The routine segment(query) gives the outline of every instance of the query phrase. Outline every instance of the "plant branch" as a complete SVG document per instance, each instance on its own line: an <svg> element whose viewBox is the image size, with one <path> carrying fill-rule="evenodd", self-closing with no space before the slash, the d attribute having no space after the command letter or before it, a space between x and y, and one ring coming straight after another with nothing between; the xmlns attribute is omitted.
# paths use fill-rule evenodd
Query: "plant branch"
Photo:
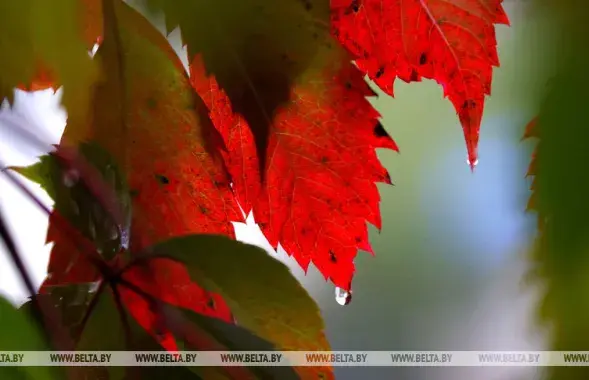
<svg viewBox="0 0 589 380"><path fill-rule="evenodd" d="M36 295L36 291L31 278L18 251L16 244L9 231L3 214L0 208L0 235L9 254L13 263L17 269L30 295L32 304L33 313L36 320L38 320L44 333L46 334L48 330L46 328L43 314Z"/></svg>

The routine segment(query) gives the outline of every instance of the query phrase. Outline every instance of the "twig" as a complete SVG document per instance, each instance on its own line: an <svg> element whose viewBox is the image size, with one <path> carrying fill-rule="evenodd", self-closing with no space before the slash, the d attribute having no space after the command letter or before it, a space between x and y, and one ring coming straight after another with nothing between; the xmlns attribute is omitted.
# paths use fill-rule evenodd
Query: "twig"
<svg viewBox="0 0 589 380"><path fill-rule="evenodd" d="M22 260L15 243L8 229L1 208L0 211L0 235L7 249L13 263L17 269L29 293L31 298L33 314L35 318L41 325L42 330L48 339L49 337L48 330L45 325L43 314L36 295L36 291L31 278Z"/></svg>

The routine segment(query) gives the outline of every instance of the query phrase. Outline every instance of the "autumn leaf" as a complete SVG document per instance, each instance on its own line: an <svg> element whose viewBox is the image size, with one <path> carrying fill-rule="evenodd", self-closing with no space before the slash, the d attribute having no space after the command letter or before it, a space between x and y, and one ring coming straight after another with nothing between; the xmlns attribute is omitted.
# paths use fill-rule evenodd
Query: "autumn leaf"
<svg viewBox="0 0 589 380"><path fill-rule="evenodd" d="M95 176L101 178L113 189L120 208L124 224L117 224L112 214L105 209L94 195L91 188L80 173L76 174L71 168L63 167L59 157L64 156L62 146L50 155L42 157L39 163L27 168L11 168L26 177L40 184L55 201L54 209L50 217L50 227L48 233L48 241L53 242L48 268L48 275L40 289L41 294L55 294L56 290L70 289L65 284L77 284L76 289L92 281L110 281L86 249L95 250L108 266L117 269L130 259L129 240L130 195L121 173L109 154L93 143L82 143L79 150L96 169ZM159 262L149 262L146 267L126 273L126 278L141 287L143 291L166 302L206 315L232 322L232 314L219 294L207 292L194 283L182 265L168 260ZM170 334L157 328L158 321L157 312L138 296L125 293L125 303L142 326L155 335L163 346L171 350L176 349L176 344ZM70 226L76 226L75 234L69 229L64 229L64 221ZM69 293L62 291L58 294L61 300L66 300ZM80 244L80 238L92 243L90 247ZM71 307L66 311L72 315Z"/></svg>
<svg viewBox="0 0 589 380"><path fill-rule="evenodd" d="M53 243L48 266L48 275L41 288L42 292L46 286L74 283L92 282L99 279L98 269L80 250L69 231L63 231L58 219L62 218L77 229L83 237L94 244L94 248L107 260L112 260L122 247L128 248L131 211L131 199L125 179L114 161L106 151L94 143L84 143L79 146L79 154L87 160L97 172L93 173L113 190L124 222L118 221L101 205L96 196L77 170L65 168L59 158L63 149L59 148L53 153L41 157L39 162L31 166L23 168L11 168L33 182L39 183L54 201L54 209L49 218L49 225L46 242Z"/></svg>
<svg viewBox="0 0 589 380"><path fill-rule="evenodd" d="M272 120L279 107L289 101L292 94L290 90L296 77L300 75L316 57L317 52L322 48L319 36L329 29L328 1L309 1L289 0L284 1L244 0L240 1L226 0L207 1L191 0L170 1L164 0L148 0L151 10L164 12L168 33L179 26L183 42L187 47L190 62L198 55L202 58L206 72L214 77L231 101L233 110L245 119L254 139L260 168L264 168Z"/></svg>
<svg viewBox="0 0 589 380"><path fill-rule="evenodd" d="M219 323L215 322L219 317L230 323L233 319L232 314L218 294L206 291L195 285L192 278L177 269L180 264L165 258L154 258L140 266L128 267L123 274L123 278L140 288L142 292L153 297L159 296L158 301L190 309L184 312L191 321L196 324L195 331L186 338L193 349L204 350L253 350L263 351L275 349L239 327L231 327L225 322ZM111 317L98 317L97 325L84 327L83 317L90 301L88 284L52 285L51 278L62 278L58 269L44 284L42 298L52 298L64 317L63 324L68 327L74 340L79 337L81 328L91 332L89 338L87 333L77 349L90 350L119 350L124 342L122 331L111 331L112 341L103 340L103 321L115 319ZM224 280L218 277L230 276L233 282L238 279L231 271L223 273L222 267L233 268L227 261L233 254L250 264L254 263L257 271L264 273L267 269L281 269L281 264L276 267L260 264L260 254L271 263L275 262L259 248L248 246L225 237L212 236L192 237L193 244L177 244L174 240L160 244L161 248L184 247L189 256L205 251L213 259L212 270L205 271L219 280ZM157 337L159 344L170 350L177 350L176 339L162 322L162 311L156 309L142 296L121 286L119 291L121 302L141 326L145 327ZM44 188L57 199L67 198L59 186L64 170L59 171L56 154L41 158L41 164L17 171L43 184ZM196 373L202 373L204 378L216 379L218 375L227 372L230 378L258 378L254 376L243 377L245 370L237 368L218 369L208 368L195 368ZM87 157L92 157L94 163L101 162L103 167L118 174L116 167L112 166L96 145L83 143L82 150ZM97 204L87 200L80 203L78 214L86 215L86 205L96 213ZM76 257L75 267L79 267L82 263L98 272L93 262ZM257 286L258 295L265 297L262 291L267 284L262 274L254 277L262 281ZM291 292L280 292L281 301L278 305L293 305L288 297ZM254 369L253 374L289 370L284 368ZM295 293L300 290L314 306L312 301L291 275ZM124 262L110 260L115 271L120 270ZM191 269L204 259L201 255L197 260L191 260ZM72 194L80 193L82 188L76 183ZM103 306L96 308L92 313L101 316ZM102 275L98 280L107 282L116 281ZM249 284L243 288L256 287L256 281L248 280ZM55 211L62 210L61 203L56 201ZM124 189L117 181L111 180L113 186ZM82 231L86 231L84 224L76 220ZM73 220L66 208L61 212ZM100 347L86 345L87 339ZM279 270L275 273L280 279L284 273ZM70 194L71 199L75 201L80 196ZM94 239L100 242L99 233L93 235ZM101 368L95 368L93 373L105 370ZM236 260L237 265L242 268L244 264ZM185 257L176 249L173 253ZM220 269L215 272L215 260ZM150 252L162 250L151 247ZM281 375L272 378L290 378ZM317 326L322 329L321 318ZM121 378L121 373L117 373L115 378ZM52 250L52 258L57 253ZM289 300L286 304L284 296ZM318 316L317 312L310 315ZM94 220L91 214L89 220Z"/></svg>
<svg viewBox="0 0 589 380"><path fill-rule="evenodd" d="M196 235L170 240L149 249L149 254L138 256L137 260L119 271L117 275L93 290L84 284L52 287L45 297L49 297L60 310L71 318L63 321L77 341L76 349L83 351L162 350L157 341L147 336L145 332L129 315L135 315L138 300L146 304L145 309L157 308L155 315L164 329L172 332L173 336L186 350L229 351L276 351L274 344L256 335L257 331L248 330L245 324L240 327L203 314L175 308L165 300L149 297L149 288L143 283L137 282L136 272L145 269L142 265L151 264L150 269L162 267L164 261L182 260L192 273L206 273L205 277L193 276L201 280L214 280L226 294L233 296L233 302L241 306L240 313L242 317L257 315L260 321L265 318L270 325L276 322L271 317L308 311L316 326L293 321L293 327L304 326L307 335L315 326L319 336L309 335L310 342L317 344L312 338L323 338L322 323L315 304L284 266L271 258L260 248L243 244L222 236L204 235ZM204 378L216 378L207 375L224 373L232 379L267 378L293 379L298 378L292 369L287 367L249 368L191 368L195 373L202 374ZM270 280L282 284L282 290L287 289L286 295L292 295L293 302L270 302L268 307L264 302L251 303L252 298L248 290L256 291L261 300L267 296L262 291ZM240 281L232 267L243 268L243 260L254 265L255 279L246 283ZM177 280L169 277L164 281L156 281L156 286L167 288L180 285ZM122 378L122 367L108 369L112 378ZM109 326L109 334L105 337L104 330L105 321ZM281 329L275 332L274 338L281 338ZM230 270L227 274L221 269L228 264ZM286 305L295 308L285 312ZM199 269L198 264L209 264ZM235 265L226 262L235 259ZM211 310L218 306L207 305ZM269 301L275 301L271 295ZM28 309L25 303L24 310Z"/></svg>
<svg viewBox="0 0 589 380"><path fill-rule="evenodd" d="M359 68L365 73L386 93L392 96L394 81L397 77L406 82L419 81L423 78L437 80L454 106L461 122L467 147L470 166L474 167L478 157L477 148L485 98L491 92L492 66L499 66L494 24L509 24L508 19L501 5L502 0L410 0L401 2L393 0L331 0L333 33L346 49L352 53Z"/></svg>
<svg viewBox="0 0 589 380"><path fill-rule="evenodd" d="M103 42L95 56L103 63L106 79L96 90L90 132L86 139L93 141L107 150L119 164L133 194L133 207L134 211L132 232L135 248L139 250L154 243L174 236L197 232L223 233L230 236L234 234L231 222L243 220L229 186L229 180L221 159L216 160L207 153L206 146L209 142L201 138L202 134L209 135L214 128L204 109L202 101L193 91L181 62L165 38L141 15L122 2L109 0L105 4L114 4L113 14L107 19ZM64 134L64 140L81 126L68 122Z"/></svg>
<svg viewBox="0 0 589 380"><path fill-rule="evenodd" d="M375 148L398 149L378 120L379 115L365 98L374 94L365 82L360 71L350 64L350 58L326 32L322 37L324 48L310 67L297 78L291 90L291 101L279 108L273 121L267 155L266 180L262 189L254 171L252 137L245 125L246 121L232 112L230 100L212 76L208 78L198 57L191 65L191 80L209 108L213 122L224 137L229 150L225 159L241 204L252 205L256 221L272 245L276 247L278 243L306 270L312 261L324 276L343 289L350 290L354 267L353 261L358 249L370 251L366 221L380 228L381 220L379 207L380 197L375 182L390 183L389 175L377 158Z"/></svg>
<svg viewBox="0 0 589 380"><path fill-rule="evenodd" d="M33 90L47 87L53 83L58 83L64 87L62 102L68 112L68 117L80 123L86 116L91 99L92 87L99 75L97 63L89 58L87 46L83 41L81 28L77 20L79 0L70 0L55 2L40 0L4 1L0 6L0 55L11 58L0 61L0 101L7 99L12 104L14 88L21 87Z"/></svg>
<svg viewBox="0 0 589 380"><path fill-rule="evenodd" d="M205 146L209 142L200 140L199 129L214 128L206 114L201 112L204 106L191 88L187 75L178 58L164 37L138 13L122 2L108 0L106 4L104 41L97 54L105 69L105 79L96 89L90 132L85 139L104 148L118 165L131 190L133 215L129 234L133 237L129 244L130 252L138 252L153 243L190 232L221 233L233 237L232 221L241 221L222 162L209 155ZM217 309L204 308L210 296L191 281L182 265L169 261L156 269L155 276L172 274L174 285L162 287L150 271L134 274L153 296L196 311L206 312L227 320L232 317L220 297L216 297ZM74 280L68 277L66 281L86 282L96 280L97 271L72 244L70 237L63 235L56 223L51 223L48 234L50 239L60 240L55 244L59 257L52 254L50 265L61 257L66 259L55 266L56 271L71 272L72 265L79 269ZM154 311L140 309L141 305L131 311L147 331L153 332ZM69 120L63 137L66 141L81 126ZM66 282L63 278L54 280L52 275L47 281L54 285ZM95 235L83 234L95 243ZM162 344L170 343L169 336L162 339ZM87 223L76 222L84 228L89 228ZM92 206L86 202L79 208Z"/></svg>
<svg viewBox="0 0 589 380"><path fill-rule="evenodd" d="M226 300L239 324L259 335L277 344L283 350L296 350L325 351L329 350L329 345L325 337L324 328L317 305L293 276L287 266L273 258L260 248L215 235L192 235L177 238L164 242L150 248L147 257L176 260L185 264L193 280L201 284L210 291L218 293ZM285 320L289 321L290 331L284 331L283 326Z"/></svg>

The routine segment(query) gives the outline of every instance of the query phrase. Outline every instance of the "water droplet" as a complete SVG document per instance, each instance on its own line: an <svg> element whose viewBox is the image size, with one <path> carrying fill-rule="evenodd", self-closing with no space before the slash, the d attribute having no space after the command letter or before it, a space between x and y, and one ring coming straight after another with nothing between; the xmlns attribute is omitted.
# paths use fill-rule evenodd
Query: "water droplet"
<svg viewBox="0 0 589 380"><path fill-rule="evenodd" d="M120 244L122 248L127 249L129 248L129 232L127 228L122 228L121 233Z"/></svg>
<svg viewBox="0 0 589 380"><path fill-rule="evenodd" d="M100 285L100 281L96 281L91 283L90 282L88 292L91 293L93 293L97 291Z"/></svg>
<svg viewBox="0 0 589 380"><path fill-rule="evenodd" d="M348 305L351 302L352 296L351 292L349 292L341 288L337 287L335 289L335 298L337 303L342 306Z"/></svg>
<svg viewBox="0 0 589 380"><path fill-rule="evenodd" d="M65 171L63 175L63 182L66 187L72 187L78 182L79 178L79 173L75 170L72 169Z"/></svg>
<svg viewBox="0 0 589 380"><path fill-rule="evenodd" d="M470 166L475 167L477 166L479 162L478 157L476 160L475 158L474 164L473 162L471 166L471 161L469 157L467 155L466 163Z"/></svg>

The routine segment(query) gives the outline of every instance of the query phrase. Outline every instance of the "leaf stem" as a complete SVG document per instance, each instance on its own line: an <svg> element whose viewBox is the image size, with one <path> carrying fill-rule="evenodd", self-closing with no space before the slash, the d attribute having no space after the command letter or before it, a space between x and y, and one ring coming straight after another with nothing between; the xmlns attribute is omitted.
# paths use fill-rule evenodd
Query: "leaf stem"
<svg viewBox="0 0 589 380"><path fill-rule="evenodd" d="M118 311L125 335L126 345L127 349L132 349L133 345L132 336L129 322L127 318L127 314L123 306L120 293L115 282L109 284L112 289Z"/></svg>
<svg viewBox="0 0 589 380"><path fill-rule="evenodd" d="M80 330L78 331L83 331L91 314L98 302L99 297L102 293L104 289L105 285L105 281L101 281L99 286L95 293L92 297L90 301L80 324Z"/></svg>
<svg viewBox="0 0 589 380"><path fill-rule="evenodd" d="M33 314L36 320L41 326L43 333L47 335L46 338L49 338L48 331L45 325L45 321L36 295L36 291L31 278L26 268L18 250L16 244L9 231L3 214L0 208L0 235L9 254L13 263L19 272L22 279L29 293L31 298Z"/></svg>

